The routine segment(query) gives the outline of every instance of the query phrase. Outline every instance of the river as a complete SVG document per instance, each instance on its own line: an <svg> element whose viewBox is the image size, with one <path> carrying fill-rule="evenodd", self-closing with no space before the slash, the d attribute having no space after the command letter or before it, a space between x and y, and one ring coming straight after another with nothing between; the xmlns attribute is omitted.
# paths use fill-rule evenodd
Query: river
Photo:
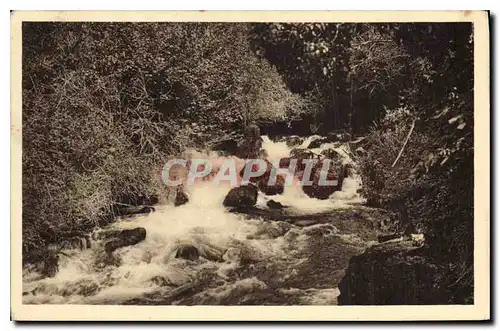
<svg viewBox="0 0 500 331"><path fill-rule="evenodd" d="M190 189L190 203L176 207L170 205L156 206L156 212L120 219L109 226L114 229L146 228L147 238L138 244L116 250L111 260L103 251L103 241L93 240L91 249L79 250L65 250L60 256L59 270L54 277L42 278L34 271L26 269L23 274L23 304L124 304L147 305L336 305L338 293L337 285L344 274L350 257L359 253L375 242L380 220L384 216L378 210L362 207L363 200L357 193L362 181L355 172L344 180L342 191L337 191L326 200L313 199L304 194L299 186L286 187L283 195L267 196L259 193L257 207L267 211L266 201L273 199L287 206L286 212L278 211L281 221L270 221L265 218L229 212L221 203L231 187L222 185L214 188L206 183L198 183ZM188 243L205 252L219 252L224 258L218 262L202 258L193 261L175 258L176 247ZM267 136L263 136L263 146L269 158L289 156L291 149L284 141L273 142ZM324 144L312 151L318 153L327 148L333 148L342 156L343 162L354 162L350 157L348 144ZM306 138L300 147L307 147L317 136Z"/></svg>

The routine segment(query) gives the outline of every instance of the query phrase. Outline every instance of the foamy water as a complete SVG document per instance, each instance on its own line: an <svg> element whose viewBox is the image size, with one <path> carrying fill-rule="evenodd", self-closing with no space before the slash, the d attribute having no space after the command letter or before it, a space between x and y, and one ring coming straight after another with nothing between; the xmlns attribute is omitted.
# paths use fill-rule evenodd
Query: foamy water
<svg viewBox="0 0 500 331"><path fill-rule="evenodd" d="M299 263L300 259L293 260L294 253L304 248L308 237L298 229L290 229L290 235L276 237L259 237L271 224L260 219L248 219L241 215L231 213L221 204L231 187L227 183L215 186L208 182L200 182L189 188L189 203L178 207L168 205L156 207L156 211L150 214L119 220L110 226L111 229L130 229L138 227L145 227L147 235L145 240L135 245L115 250L111 262L103 249L103 242L95 241L92 250L66 250L60 256L59 272L53 277L36 280L36 273L26 271L23 278L24 304L37 303L118 304L147 295L167 296L170 292L197 281L197 276L205 272L211 273L221 283L219 291L212 288L197 293L199 301L212 300L211 304L216 304L220 297L236 291L250 291L265 290L266 284L254 278L235 279L234 271L242 266L243 260L261 261L288 261L279 263ZM336 192L327 200L310 199L298 185L286 187L283 195L267 196L259 193L257 206L265 209L267 200L273 199L299 213L317 213L347 206L361 199L356 192L361 185L358 175L344 179L342 191ZM213 261L202 258L198 261L187 261L175 258L176 249L181 244L192 244L204 255L220 255L223 261ZM301 294L305 304L331 304L335 301L328 297L336 289L311 290ZM283 142L272 142L268 137L263 136L263 148L267 150L270 159L289 156L291 148ZM336 147L345 162L352 162L345 147ZM308 146L316 137L309 137L302 145ZM327 145L319 148L317 152L334 146ZM297 235L292 237L294 230Z"/></svg>

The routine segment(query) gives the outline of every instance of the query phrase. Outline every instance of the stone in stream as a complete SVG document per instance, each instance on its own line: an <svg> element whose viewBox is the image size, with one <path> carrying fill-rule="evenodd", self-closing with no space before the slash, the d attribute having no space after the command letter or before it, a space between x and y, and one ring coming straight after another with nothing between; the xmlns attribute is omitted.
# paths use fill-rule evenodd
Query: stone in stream
<svg viewBox="0 0 500 331"><path fill-rule="evenodd" d="M229 191L224 200L222 204L226 207L251 207L255 205L257 201L258 191L257 186L250 184L233 188Z"/></svg>
<svg viewBox="0 0 500 331"><path fill-rule="evenodd" d="M208 260L218 262L223 262L223 255L227 249L211 244L207 242L197 242L196 244L184 243L179 245L176 250L175 254L175 258L187 260L195 261L202 257Z"/></svg>
<svg viewBox="0 0 500 331"><path fill-rule="evenodd" d="M105 244L104 248L107 253L111 253L117 249L122 247L134 245L142 241L146 238L146 231L143 227L138 227L138 228L122 230L117 232L112 236L116 238L110 241Z"/></svg>
<svg viewBox="0 0 500 331"><path fill-rule="evenodd" d="M324 200L329 198L331 194L342 189L343 175L343 171L339 171L334 168L331 163L326 174L326 180L331 181L337 180L337 185L319 185L322 172L323 162L319 162L312 170L312 185L304 185L302 188L305 194L312 198Z"/></svg>
<svg viewBox="0 0 500 331"><path fill-rule="evenodd" d="M266 168L265 172L261 175L257 177L252 177L249 179L250 183L254 183L260 191L267 195L271 195L282 194L284 191L285 180L284 176L278 174L273 184L270 181L271 176L275 176L274 172L275 170L273 165L269 161L265 160L266 164ZM246 166L240 171L240 176L243 177ZM258 170L257 165L252 165L253 170Z"/></svg>
<svg viewBox="0 0 500 331"><path fill-rule="evenodd" d="M274 195L281 194L284 192L285 180L283 176L281 175L277 175L275 181L272 185L270 182L271 172L267 173L262 177L260 179L257 183L257 187L258 187L260 191L267 195Z"/></svg>
<svg viewBox="0 0 500 331"><path fill-rule="evenodd" d="M187 260L195 261L199 259L200 255L200 253L196 247L192 245L185 244L178 247L176 253L175 258L179 258Z"/></svg>
<svg viewBox="0 0 500 331"><path fill-rule="evenodd" d="M174 204L176 207L179 206L183 205L189 202L189 198L187 194L184 190L182 186L179 186L177 189L176 195L175 197Z"/></svg>

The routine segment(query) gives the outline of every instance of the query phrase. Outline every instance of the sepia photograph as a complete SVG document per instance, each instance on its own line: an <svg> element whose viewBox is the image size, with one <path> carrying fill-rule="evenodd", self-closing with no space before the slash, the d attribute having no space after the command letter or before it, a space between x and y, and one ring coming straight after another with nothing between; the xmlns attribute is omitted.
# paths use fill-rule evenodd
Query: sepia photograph
<svg viewBox="0 0 500 331"><path fill-rule="evenodd" d="M58 319L54 309L80 309L80 319L88 308L98 314L113 308L118 319L134 319L134 312L153 310L160 320L181 318L168 310L196 306L220 309L242 306L265 310L267 320L322 306L324 319L337 319L340 308L345 319L363 318L355 309L367 309L371 320L398 318L391 309L407 309L400 317L440 312L449 319L465 319L469 308L483 319L489 319L489 57L488 12L459 12L399 13L337 13L247 13L158 13L131 19L133 13L21 12L12 12L12 226L13 300L22 319ZM249 310L227 310L226 320L253 319ZM446 306L457 310L446 316ZM191 311L183 319L195 318Z"/></svg>

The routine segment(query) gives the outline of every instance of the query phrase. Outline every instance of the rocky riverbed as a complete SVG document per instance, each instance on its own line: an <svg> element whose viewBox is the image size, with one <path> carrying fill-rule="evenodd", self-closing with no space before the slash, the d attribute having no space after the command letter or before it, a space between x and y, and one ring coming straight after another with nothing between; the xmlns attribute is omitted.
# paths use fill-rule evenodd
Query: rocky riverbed
<svg viewBox="0 0 500 331"><path fill-rule="evenodd" d="M362 185L347 143L322 141L308 148L318 137L314 136L306 139L297 137L275 141L263 136L262 148L269 158L286 158L299 150L314 156L335 153L342 164L349 164L351 170L343 175L341 185L326 196L306 193L298 184L279 191L262 189L257 182L254 189L245 189L243 200L231 196L231 186L220 185L215 188L206 182L198 183L183 193L182 202L155 206L142 213L120 219L103 229L98 229L83 246L60 250L58 271L51 277L44 277L29 265L24 271L23 303L28 304L65 303L72 304L221 305L338 305L339 285L349 269L349 261L371 247L377 247L379 236L392 233L390 214L383 210L365 207L358 192ZM341 298L345 304L356 304L344 294ZM396 236L393 242L402 239Z"/></svg>

